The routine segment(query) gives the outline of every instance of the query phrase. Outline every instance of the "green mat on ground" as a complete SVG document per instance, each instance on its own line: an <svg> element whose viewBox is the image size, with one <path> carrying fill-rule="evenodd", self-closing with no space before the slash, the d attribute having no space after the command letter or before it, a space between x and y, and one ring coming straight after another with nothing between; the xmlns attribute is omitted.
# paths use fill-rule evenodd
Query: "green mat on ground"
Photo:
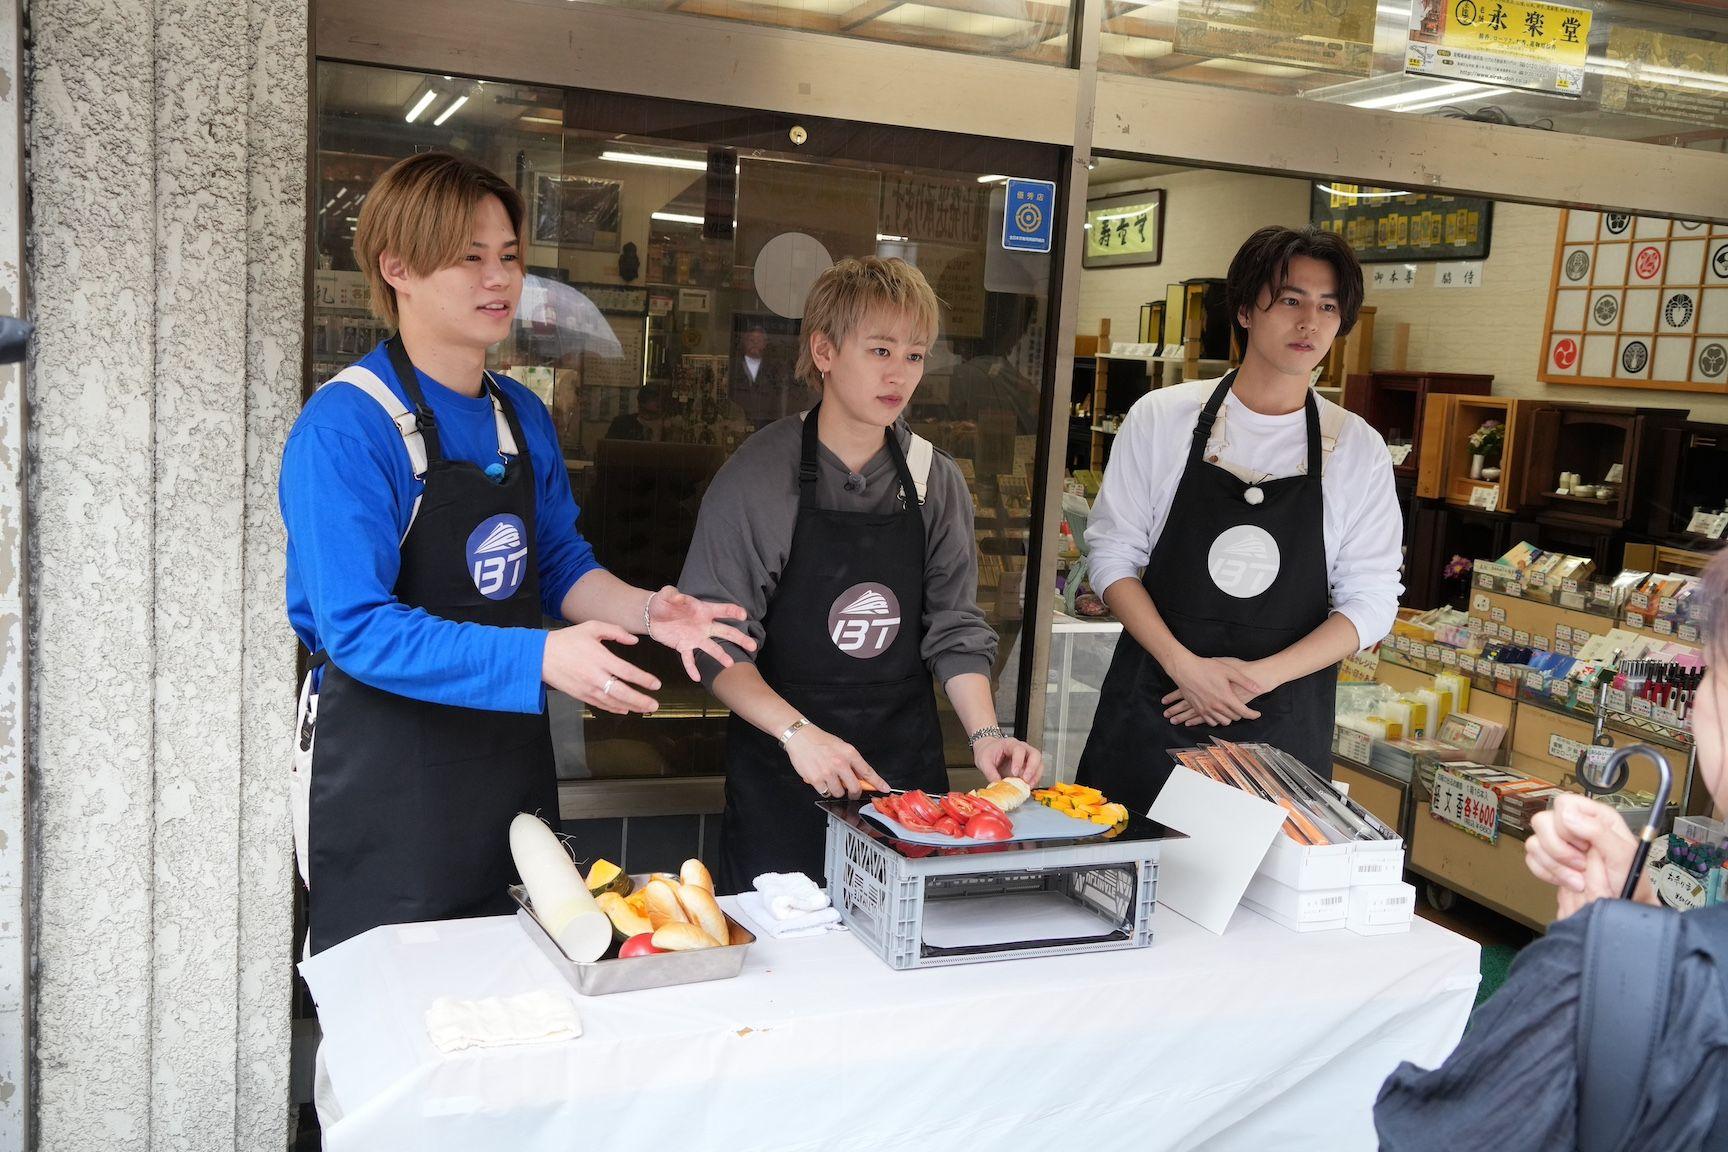
<svg viewBox="0 0 1728 1152"><path fill-rule="evenodd" d="M1482 946L1480 963L1481 979L1475 1004L1479 1006L1497 991L1505 981L1518 949L1505 945Z"/></svg>

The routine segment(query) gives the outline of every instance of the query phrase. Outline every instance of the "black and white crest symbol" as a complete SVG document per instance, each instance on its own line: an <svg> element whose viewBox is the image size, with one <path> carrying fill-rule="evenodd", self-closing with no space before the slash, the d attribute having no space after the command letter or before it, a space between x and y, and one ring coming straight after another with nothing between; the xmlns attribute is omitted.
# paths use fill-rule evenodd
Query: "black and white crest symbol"
<svg viewBox="0 0 1728 1152"><path fill-rule="evenodd" d="M1610 234L1618 236L1625 233L1630 226L1631 218L1630 214L1610 213L1605 216L1605 228Z"/></svg>
<svg viewBox="0 0 1728 1152"><path fill-rule="evenodd" d="M1603 295L1597 299L1593 309L1593 313L1597 323L1603 326L1611 325L1618 314L1619 305L1617 299L1611 295Z"/></svg>
<svg viewBox="0 0 1728 1152"><path fill-rule="evenodd" d="M1647 345L1641 341L1634 341L1626 345L1622 355L1622 367L1629 373L1641 372L1648 363L1649 355Z"/></svg>
<svg viewBox="0 0 1728 1152"><path fill-rule="evenodd" d="M1565 263L1565 273L1568 279L1574 281L1581 281L1587 276L1590 266L1590 258L1587 252L1578 249L1567 256Z"/></svg>
<svg viewBox="0 0 1728 1152"><path fill-rule="evenodd" d="M1664 310L1664 317L1669 326L1675 328L1684 328L1691 322L1694 311L1694 305L1690 296L1684 293L1677 293L1667 301Z"/></svg>

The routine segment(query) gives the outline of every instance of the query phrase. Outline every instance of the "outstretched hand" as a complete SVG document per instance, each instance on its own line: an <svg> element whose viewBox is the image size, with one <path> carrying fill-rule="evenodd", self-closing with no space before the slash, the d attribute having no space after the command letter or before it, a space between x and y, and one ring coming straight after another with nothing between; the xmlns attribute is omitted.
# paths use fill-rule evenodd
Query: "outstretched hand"
<svg viewBox="0 0 1728 1152"><path fill-rule="evenodd" d="M685 595L672 586L665 586L652 595L649 607L649 637L680 654L685 670L692 681L700 681L694 654L699 651L707 654L723 668L732 666L733 660L717 641L723 640L749 652L757 650L756 641L745 632L721 621L747 619L747 612L739 605L710 603Z"/></svg>

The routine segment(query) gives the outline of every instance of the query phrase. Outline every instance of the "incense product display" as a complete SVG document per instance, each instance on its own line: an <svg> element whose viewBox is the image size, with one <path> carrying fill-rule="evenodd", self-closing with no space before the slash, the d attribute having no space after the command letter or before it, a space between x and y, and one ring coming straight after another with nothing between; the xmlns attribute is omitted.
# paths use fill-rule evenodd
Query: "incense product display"
<svg viewBox="0 0 1728 1152"><path fill-rule="evenodd" d="M1300 845L1312 846L1398 839L1396 834L1373 816L1347 803L1330 785L1289 754L1266 744L1238 744L1215 739L1209 747L1173 751L1178 762L1194 771L1278 805L1287 812L1282 834Z"/></svg>

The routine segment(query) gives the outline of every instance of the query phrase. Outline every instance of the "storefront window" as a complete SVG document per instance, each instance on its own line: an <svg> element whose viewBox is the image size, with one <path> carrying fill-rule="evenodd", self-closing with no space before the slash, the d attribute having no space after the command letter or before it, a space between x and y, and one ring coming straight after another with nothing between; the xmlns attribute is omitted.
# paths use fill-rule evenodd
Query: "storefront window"
<svg viewBox="0 0 1728 1152"><path fill-rule="evenodd" d="M808 408L814 397L793 378L804 292L811 275L839 257L874 253L903 257L923 270L942 300L941 332L908 415L913 428L957 460L975 497L980 605L1002 640L992 677L1003 722L1015 714L1040 395L1045 370L1051 259L1003 250L1004 173L1050 179L1057 175L1056 149L919 132L321 62L318 74L317 245L312 308L312 386L367 351L384 333L365 315L364 280L353 264L352 231L368 186L394 161L417 150L440 147L473 156L514 182L526 199L526 285L513 339L496 350L492 365L533 388L553 414L586 534L602 563L622 578L647 588L677 582L706 484L740 442L770 421ZM662 678L661 709L651 718L594 716L560 695L551 704L561 774L569 778L704 774L720 771L725 709L683 674L673 653L647 644L626 654ZM943 704L949 763L968 764L964 733ZM753 380L741 367L746 356L761 364Z"/></svg>
<svg viewBox="0 0 1728 1152"><path fill-rule="evenodd" d="M1728 27L1700 7L1614 0L1581 5L1482 0L1281 0L1252 4L1225 4L1214 0L1162 0L1105 17L1100 55L1101 68L1174 80L1288 95L1347 105L1677 146L1720 149L1728 126Z"/></svg>
<svg viewBox="0 0 1728 1152"><path fill-rule="evenodd" d="M590 0L625 7L698 16L759 25L1064 66L1068 64L1068 35L1073 14L1068 0L934 0L914 3L901 0L817 0L813 2L712 0ZM562 8L569 0L530 0Z"/></svg>

